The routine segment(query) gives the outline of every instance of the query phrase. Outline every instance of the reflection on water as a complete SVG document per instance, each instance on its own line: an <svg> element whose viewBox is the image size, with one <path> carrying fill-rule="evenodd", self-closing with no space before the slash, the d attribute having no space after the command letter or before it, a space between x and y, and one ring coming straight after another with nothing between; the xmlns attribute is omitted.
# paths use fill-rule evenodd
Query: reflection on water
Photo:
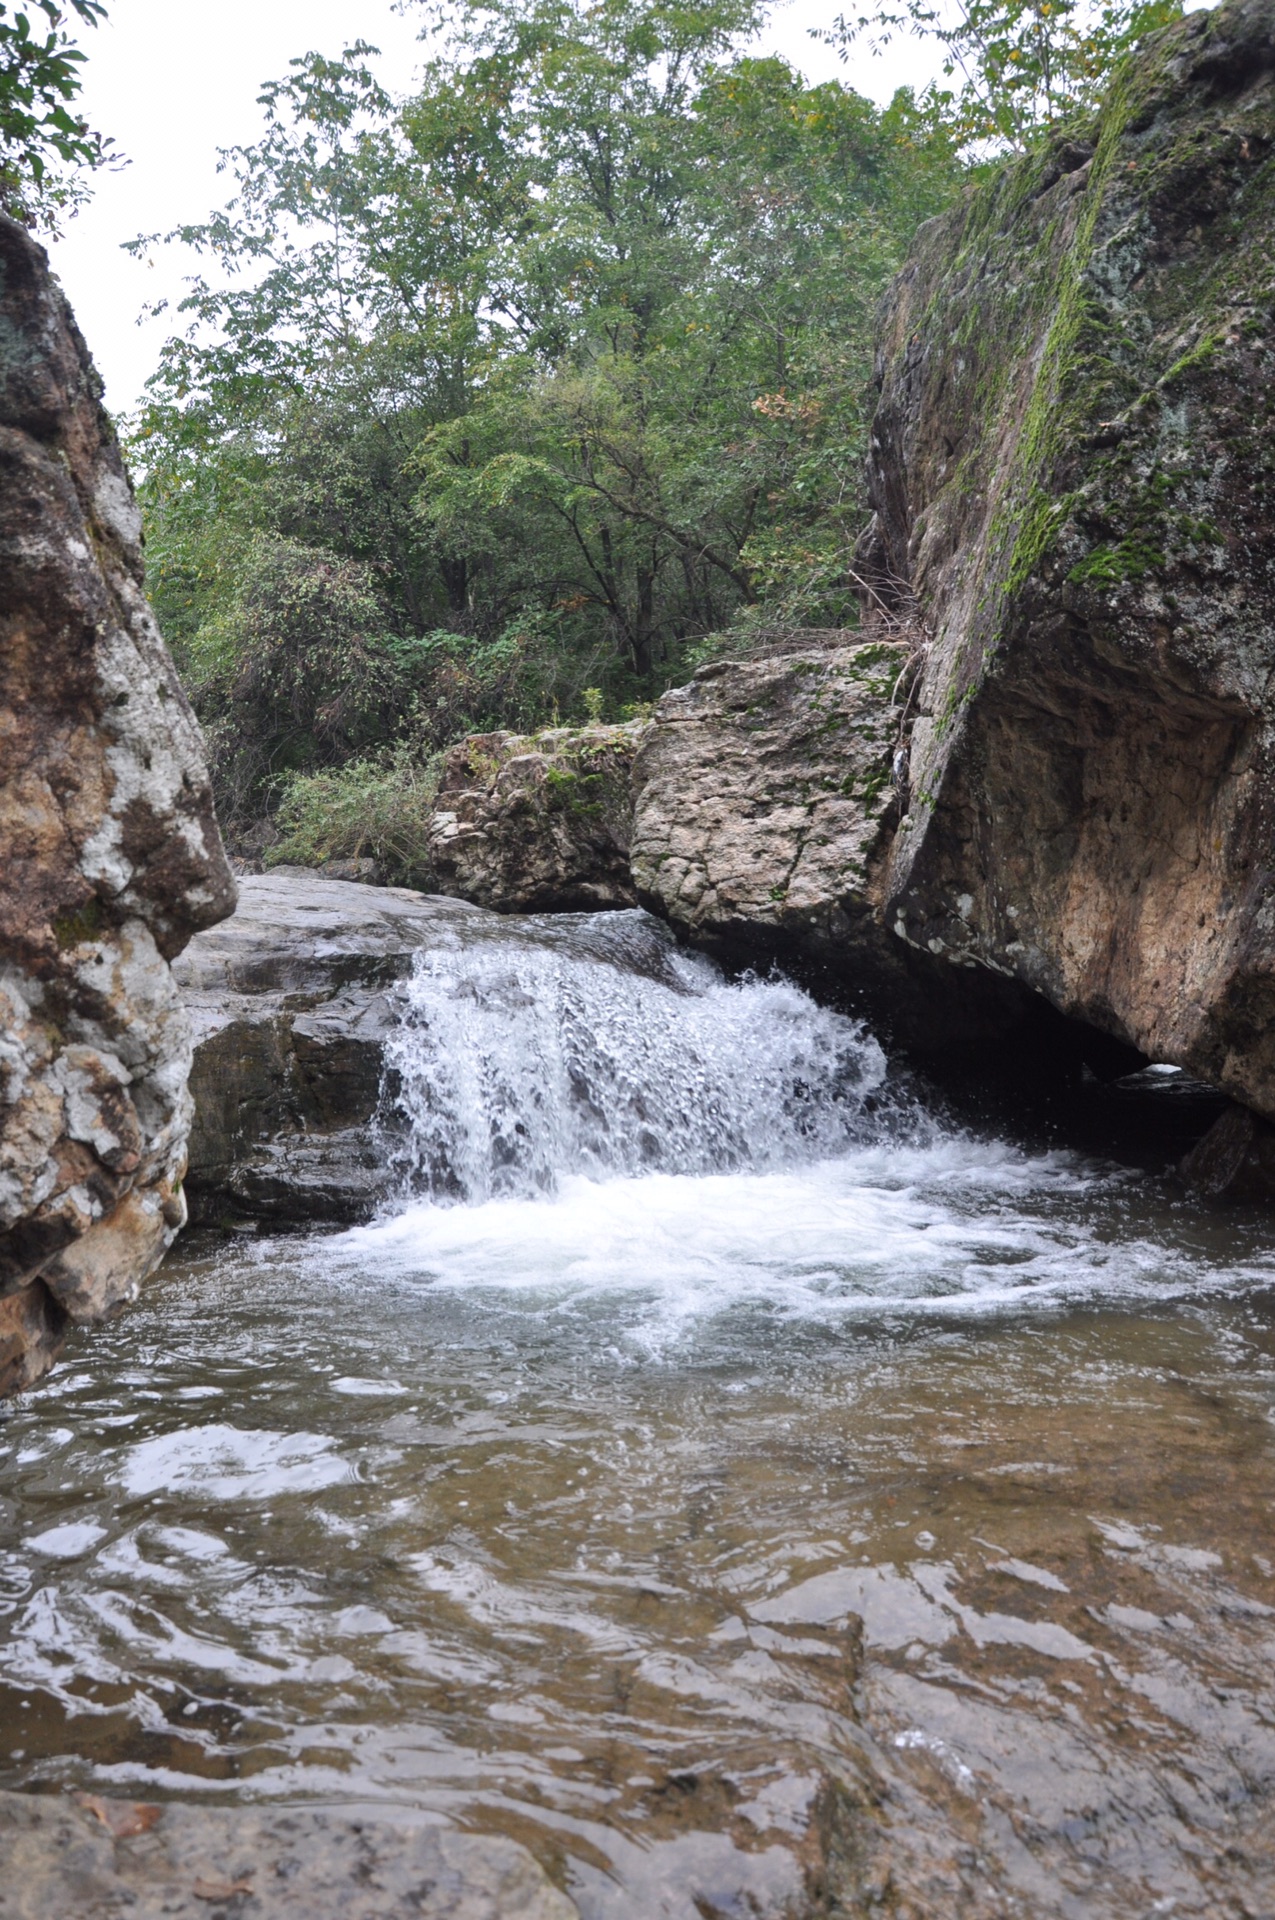
<svg viewBox="0 0 1275 1920"><path fill-rule="evenodd" d="M615 916L588 948L542 933L530 969L461 954L423 968L410 993L398 1066L419 1198L379 1225L334 1237L185 1246L135 1308L0 1425L0 1776L12 1787L409 1805L527 1841L594 1920L894 1915L913 1920L1269 1914L1275 1907L1275 1541L1275 1309L1264 1224L1202 1215L1152 1178L946 1132L891 1091L871 1037L781 985L728 986L652 944L639 916Z"/></svg>

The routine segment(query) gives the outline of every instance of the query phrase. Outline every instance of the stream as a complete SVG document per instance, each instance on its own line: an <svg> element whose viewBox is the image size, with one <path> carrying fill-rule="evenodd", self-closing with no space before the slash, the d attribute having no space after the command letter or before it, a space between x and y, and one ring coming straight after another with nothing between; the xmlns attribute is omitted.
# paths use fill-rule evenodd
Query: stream
<svg viewBox="0 0 1275 1920"><path fill-rule="evenodd" d="M1275 1912L1275 1292L1269 1219L1200 1209L1158 1173L961 1125L894 1072L871 1033L780 979L728 981L635 912L510 922L419 955L390 1050L382 1144L400 1197L368 1227L281 1237L187 1236L124 1319L70 1350L62 1369L0 1424L0 1785L218 1801L301 1798L508 1833L531 1847L589 1920L801 1920L805 1916L1268 1916Z"/></svg>

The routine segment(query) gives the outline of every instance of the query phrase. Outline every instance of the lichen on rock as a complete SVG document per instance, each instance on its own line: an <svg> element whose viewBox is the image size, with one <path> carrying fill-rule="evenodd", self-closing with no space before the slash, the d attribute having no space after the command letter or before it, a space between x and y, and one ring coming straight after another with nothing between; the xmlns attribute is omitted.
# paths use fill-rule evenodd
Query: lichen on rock
<svg viewBox="0 0 1275 1920"><path fill-rule="evenodd" d="M831 951L859 939L881 940L872 912L874 886L896 808L890 768L901 715L893 699L908 656L900 643L851 644L824 651L798 651L800 634L793 634L794 652L766 659L716 662L661 700L636 760L632 866L639 898L694 939L763 939L767 931Z"/></svg>
<svg viewBox="0 0 1275 1920"><path fill-rule="evenodd" d="M628 865L631 827L630 768L644 730L642 721L621 725L547 729L530 737L503 732L467 737L450 750L445 759L430 835L428 863L434 885L441 891L502 912L568 911L628 907L636 902Z"/></svg>
<svg viewBox="0 0 1275 1920"><path fill-rule="evenodd" d="M870 1017L884 1036L924 1055L957 1052L1020 1026L1032 996L973 968L953 969L909 948L886 926L881 909L889 854L907 774L898 752L913 667L912 642L845 634L844 644L803 649L794 630L789 653L715 662L658 703L633 765L632 875L640 903L668 920L682 936L729 959L817 968L821 990Z"/></svg>
<svg viewBox="0 0 1275 1920"><path fill-rule="evenodd" d="M67 1327L116 1313L165 1251L186 1215L181 1187L190 1121L188 1024L168 967L193 932L231 911L235 891L218 836L200 735L144 595L140 519L91 362L42 251L14 221L0 217L0 558L5 586L0 612L0 1363L0 1394L26 1387L51 1365Z"/></svg>

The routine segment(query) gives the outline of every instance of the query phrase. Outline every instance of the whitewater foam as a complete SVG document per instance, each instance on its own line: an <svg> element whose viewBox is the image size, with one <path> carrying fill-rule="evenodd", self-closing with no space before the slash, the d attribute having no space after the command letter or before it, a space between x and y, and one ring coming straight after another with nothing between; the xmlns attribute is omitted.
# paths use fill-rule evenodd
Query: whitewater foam
<svg viewBox="0 0 1275 1920"><path fill-rule="evenodd" d="M879 1131L886 1066L881 1048L861 1023L819 1006L784 979L729 981L701 957L682 954L651 916L636 912L523 921L524 938L474 941L422 951L400 996L401 1023L386 1046L394 1102L408 1129L399 1160L408 1192L471 1203L551 1193L572 1176L700 1175L791 1166L825 1158Z"/></svg>
<svg viewBox="0 0 1275 1920"><path fill-rule="evenodd" d="M1000 1313L1100 1296L1113 1299L1215 1284L1209 1262L1127 1229L1118 1199L1131 1175L1063 1153L1035 1154L942 1125L888 1077L884 1052L862 1023L822 1007L784 978L728 980L708 960L681 952L658 921L637 912L521 919L422 953L400 995L401 1022L388 1047L401 1185L397 1213L324 1244L324 1263L350 1275L372 1272L536 1321L570 1319L587 1345L663 1353L695 1327L757 1317L828 1324L887 1313Z"/></svg>

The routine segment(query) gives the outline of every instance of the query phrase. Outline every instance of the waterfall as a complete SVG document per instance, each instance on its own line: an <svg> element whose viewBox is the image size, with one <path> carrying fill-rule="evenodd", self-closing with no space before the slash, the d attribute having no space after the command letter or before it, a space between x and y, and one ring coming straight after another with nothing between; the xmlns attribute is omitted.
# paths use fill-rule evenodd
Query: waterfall
<svg viewBox="0 0 1275 1920"><path fill-rule="evenodd" d="M774 1170L835 1155L879 1127L885 1056L860 1022L823 1008L783 979L729 981L705 958L680 952L660 922L638 912L523 918L516 929L484 921L450 946L423 951L400 991L400 1022L387 1047L388 1089L400 1123L394 1151L410 1193L471 1203L552 1193L561 1177Z"/></svg>

